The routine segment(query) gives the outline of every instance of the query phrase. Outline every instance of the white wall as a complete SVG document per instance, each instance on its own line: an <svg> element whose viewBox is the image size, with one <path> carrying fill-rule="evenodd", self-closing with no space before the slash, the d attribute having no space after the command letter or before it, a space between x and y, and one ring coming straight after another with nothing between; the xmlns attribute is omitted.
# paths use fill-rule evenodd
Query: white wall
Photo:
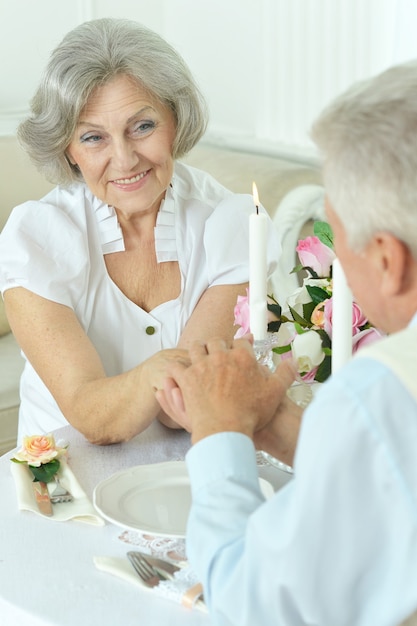
<svg viewBox="0 0 417 626"><path fill-rule="evenodd" d="M0 0L0 135L13 134L19 120L27 113L29 101L50 51L68 30L83 21L103 16L126 17L141 21L161 34L175 46L187 61L206 95L211 113L211 121L207 136L210 141L266 153L284 154L307 160L315 155L308 137L308 129L313 118L329 100L356 80L367 77L404 58L417 57L417 39L414 32L417 15L417 3L412 0L151 0L4 0Z"/></svg>

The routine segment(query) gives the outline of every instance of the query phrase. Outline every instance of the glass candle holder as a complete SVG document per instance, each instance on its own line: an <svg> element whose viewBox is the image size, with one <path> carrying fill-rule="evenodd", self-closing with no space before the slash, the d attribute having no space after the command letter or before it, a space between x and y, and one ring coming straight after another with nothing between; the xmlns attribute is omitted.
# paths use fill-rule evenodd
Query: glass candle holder
<svg viewBox="0 0 417 626"><path fill-rule="evenodd" d="M258 340L254 341L253 348L258 362L263 365L269 368L272 373L276 367L273 358L273 353L272 349L277 343L277 337L272 333L263 340ZM306 408L312 399L313 395L311 385L300 380L294 382L292 386L288 389L287 394L299 407ZM293 474L293 468L274 457L265 451L261 451L263 458L272 466L282 471Z"/></svg>
<svg viewBox="0 0 417 626"><path fill-rule="evenodd" d="M261 364L266 366L271 371L275 371L275 364L273 359L273 355L272 348L277 344L277 340L275 335L272 333L262 340L254 340L253 347L257 361Z"/></svg>

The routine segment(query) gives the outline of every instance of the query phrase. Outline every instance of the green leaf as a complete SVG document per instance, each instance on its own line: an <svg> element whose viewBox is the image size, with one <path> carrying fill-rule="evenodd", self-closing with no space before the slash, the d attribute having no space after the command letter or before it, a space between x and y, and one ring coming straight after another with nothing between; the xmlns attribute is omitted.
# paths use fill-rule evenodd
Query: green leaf
<svg viewBox="0 0 417 626"><path fill-rule="evenodd" d="M306 329L301 326L301 325L296 322L294 324L295 331L296 329L297 334L304 334L306 331Z"/></svg>
<svg viewBox="0 0 417 626"><path fill-rule="evenodd" d="M47 483L53 480L53 478L58 471L60 466L59 460L55 459L47 463L43 464L39 467L29 465L29 468L34 476L34 482L40 481Z"/></svg>
<svg viewBox="0 0 417 626"><path fill-rule="evenodd" d="M318 369L315 376L315 380L322 383L323 382L330 376L331 372L331 357L329 356L325 356L324 360L322 362L318 368Z"/></svg>
<svg viewBox="0 0 417 626"><path fill-rule="evenodd" d="M292 316L294 321L297 322L302 326L308 328L311 326L311 323L300 315L298 314L296 310L291 307L289 307Z"/></svg>
<svg viewBox="0 0 417 626"><path fill-rule="evenodd" d="M297 273L305 268L303 266L302 264L298 264L291 270L290 274L295 273Z"/></svg>
<svg viewBox="0 0 417 626"><path fill-rule="evenodd" d="M19 464L26 463L26 461L25 461L14 458L11 458L10 460L15 463L21 463Z"/></svg>
<svg viewBox="0 0 417 626"><path fill-rule="evenodd" d="M329 336L324 329L317 329L316 331L319 335L322 341L322 348L331 348L331 341Z"/></svg>
<svg viewBox="0 0 417 626"><path fill-rule="evenodd" d="M314 235L318 237L321 242L329 248L333 249L333 234L332 230L330 226L327 222L315 221L313 227L314 231Z"/></svg>
<svg viewBox="0 0 417 626"><path fill-rule="evenodd" d="M325 290L321 288L316 286L306 285L306 289L312 300L316 305L324 301L325 300L330 298L330 295Z"/></svg>
<svg viewBox="0 0 417 626"><path fill-rule="evenodd" d="M278 354L283 354L287 352L291 351L291 344L289 344L285 346L276 346L272 348L272 351Z"/></svg>
<svg viewBox="0 0 417 626"><path fill-rule="evenodd" d="M303 269L310 274L310 277L314 279L318 279L319 277L319 276L315 270L313 270L313 268L309 266L303 266L302 269Z"/></svg>
<svg viewBox="0 0 417 626"><path fill-rule="evenodd" d="M311 317L312 313L316 306L316 303L313 301L302 305L304 306L303 307L303 317L307 320L311 320Z"/></svg>
<svg viewBox="0 0 417 626"><path fill-rule="evenodd" d="M267 331L271 333L273 333L278 332L282 323L281 321L277 320L276 321L272 321L268 323L267 327Z"/></svg>
<svg viewBox="0 0 417 626"><path fill-rule="evenodd" d="M272 304L268 303L267 306L267 310L269 311L278 319L280 318L282 311L282 310L281 306L277 303Z"/></svg>

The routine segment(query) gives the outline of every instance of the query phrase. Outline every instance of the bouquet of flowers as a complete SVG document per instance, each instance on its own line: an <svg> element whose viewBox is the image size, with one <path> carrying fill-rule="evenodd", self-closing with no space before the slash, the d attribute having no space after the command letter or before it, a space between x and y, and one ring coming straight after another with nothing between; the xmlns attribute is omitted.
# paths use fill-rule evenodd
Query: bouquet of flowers
<svg viewBox="0 0 417 626"><path fill-rule="evenodd" d="M335 257L333 249L333 235L329 225L324 222L314 222L314 235L299 241L296 249L300 262L292 271L296 273L303 271L305 275L303 283L287 300L282 306L276 301L273 295L268 296L268 306L269 316L268 331L276 334L276 344L273 350L284 358L292 357L296 361L299 373L305 382L324 382L331 372L332 320L332 264ZM361 346L372 342L381 337L381 333L370 324L355 301L352 308L352 352L356 352ZM235 324L241 326L234 337L238 338L249 332L249 305L248 296L239 296L234 312L235 316Z"/></svg>
<svg viewBox="0 0 417 626"><path fill-rule="evenodd" d="M24 437L22 446L11 460L16 463L23 463L27 464L34 477L34 482L50 482L58 471L60 466L60 458L67 454L67 447L61 447L56 445L54 437L50 434L48 435L37 435Z"/></svg>

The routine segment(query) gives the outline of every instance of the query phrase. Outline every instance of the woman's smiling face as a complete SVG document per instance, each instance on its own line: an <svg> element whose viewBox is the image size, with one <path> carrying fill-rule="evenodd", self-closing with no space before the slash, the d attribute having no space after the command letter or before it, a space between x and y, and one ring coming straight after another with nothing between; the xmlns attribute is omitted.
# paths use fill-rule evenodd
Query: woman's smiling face
<svg viewBox="0 0 417 626"><path fill-rule="evenodd" d="M176 131L173 113L166 107L156 101L139 85L130 76L120 75L95 90L81 113L76 130L66 152L70 161L78 166L86 183L94 195L106 203L118 209L126 218L137 213L156 213L172 177L174 162L172 156L172 148Z"/></svg>

